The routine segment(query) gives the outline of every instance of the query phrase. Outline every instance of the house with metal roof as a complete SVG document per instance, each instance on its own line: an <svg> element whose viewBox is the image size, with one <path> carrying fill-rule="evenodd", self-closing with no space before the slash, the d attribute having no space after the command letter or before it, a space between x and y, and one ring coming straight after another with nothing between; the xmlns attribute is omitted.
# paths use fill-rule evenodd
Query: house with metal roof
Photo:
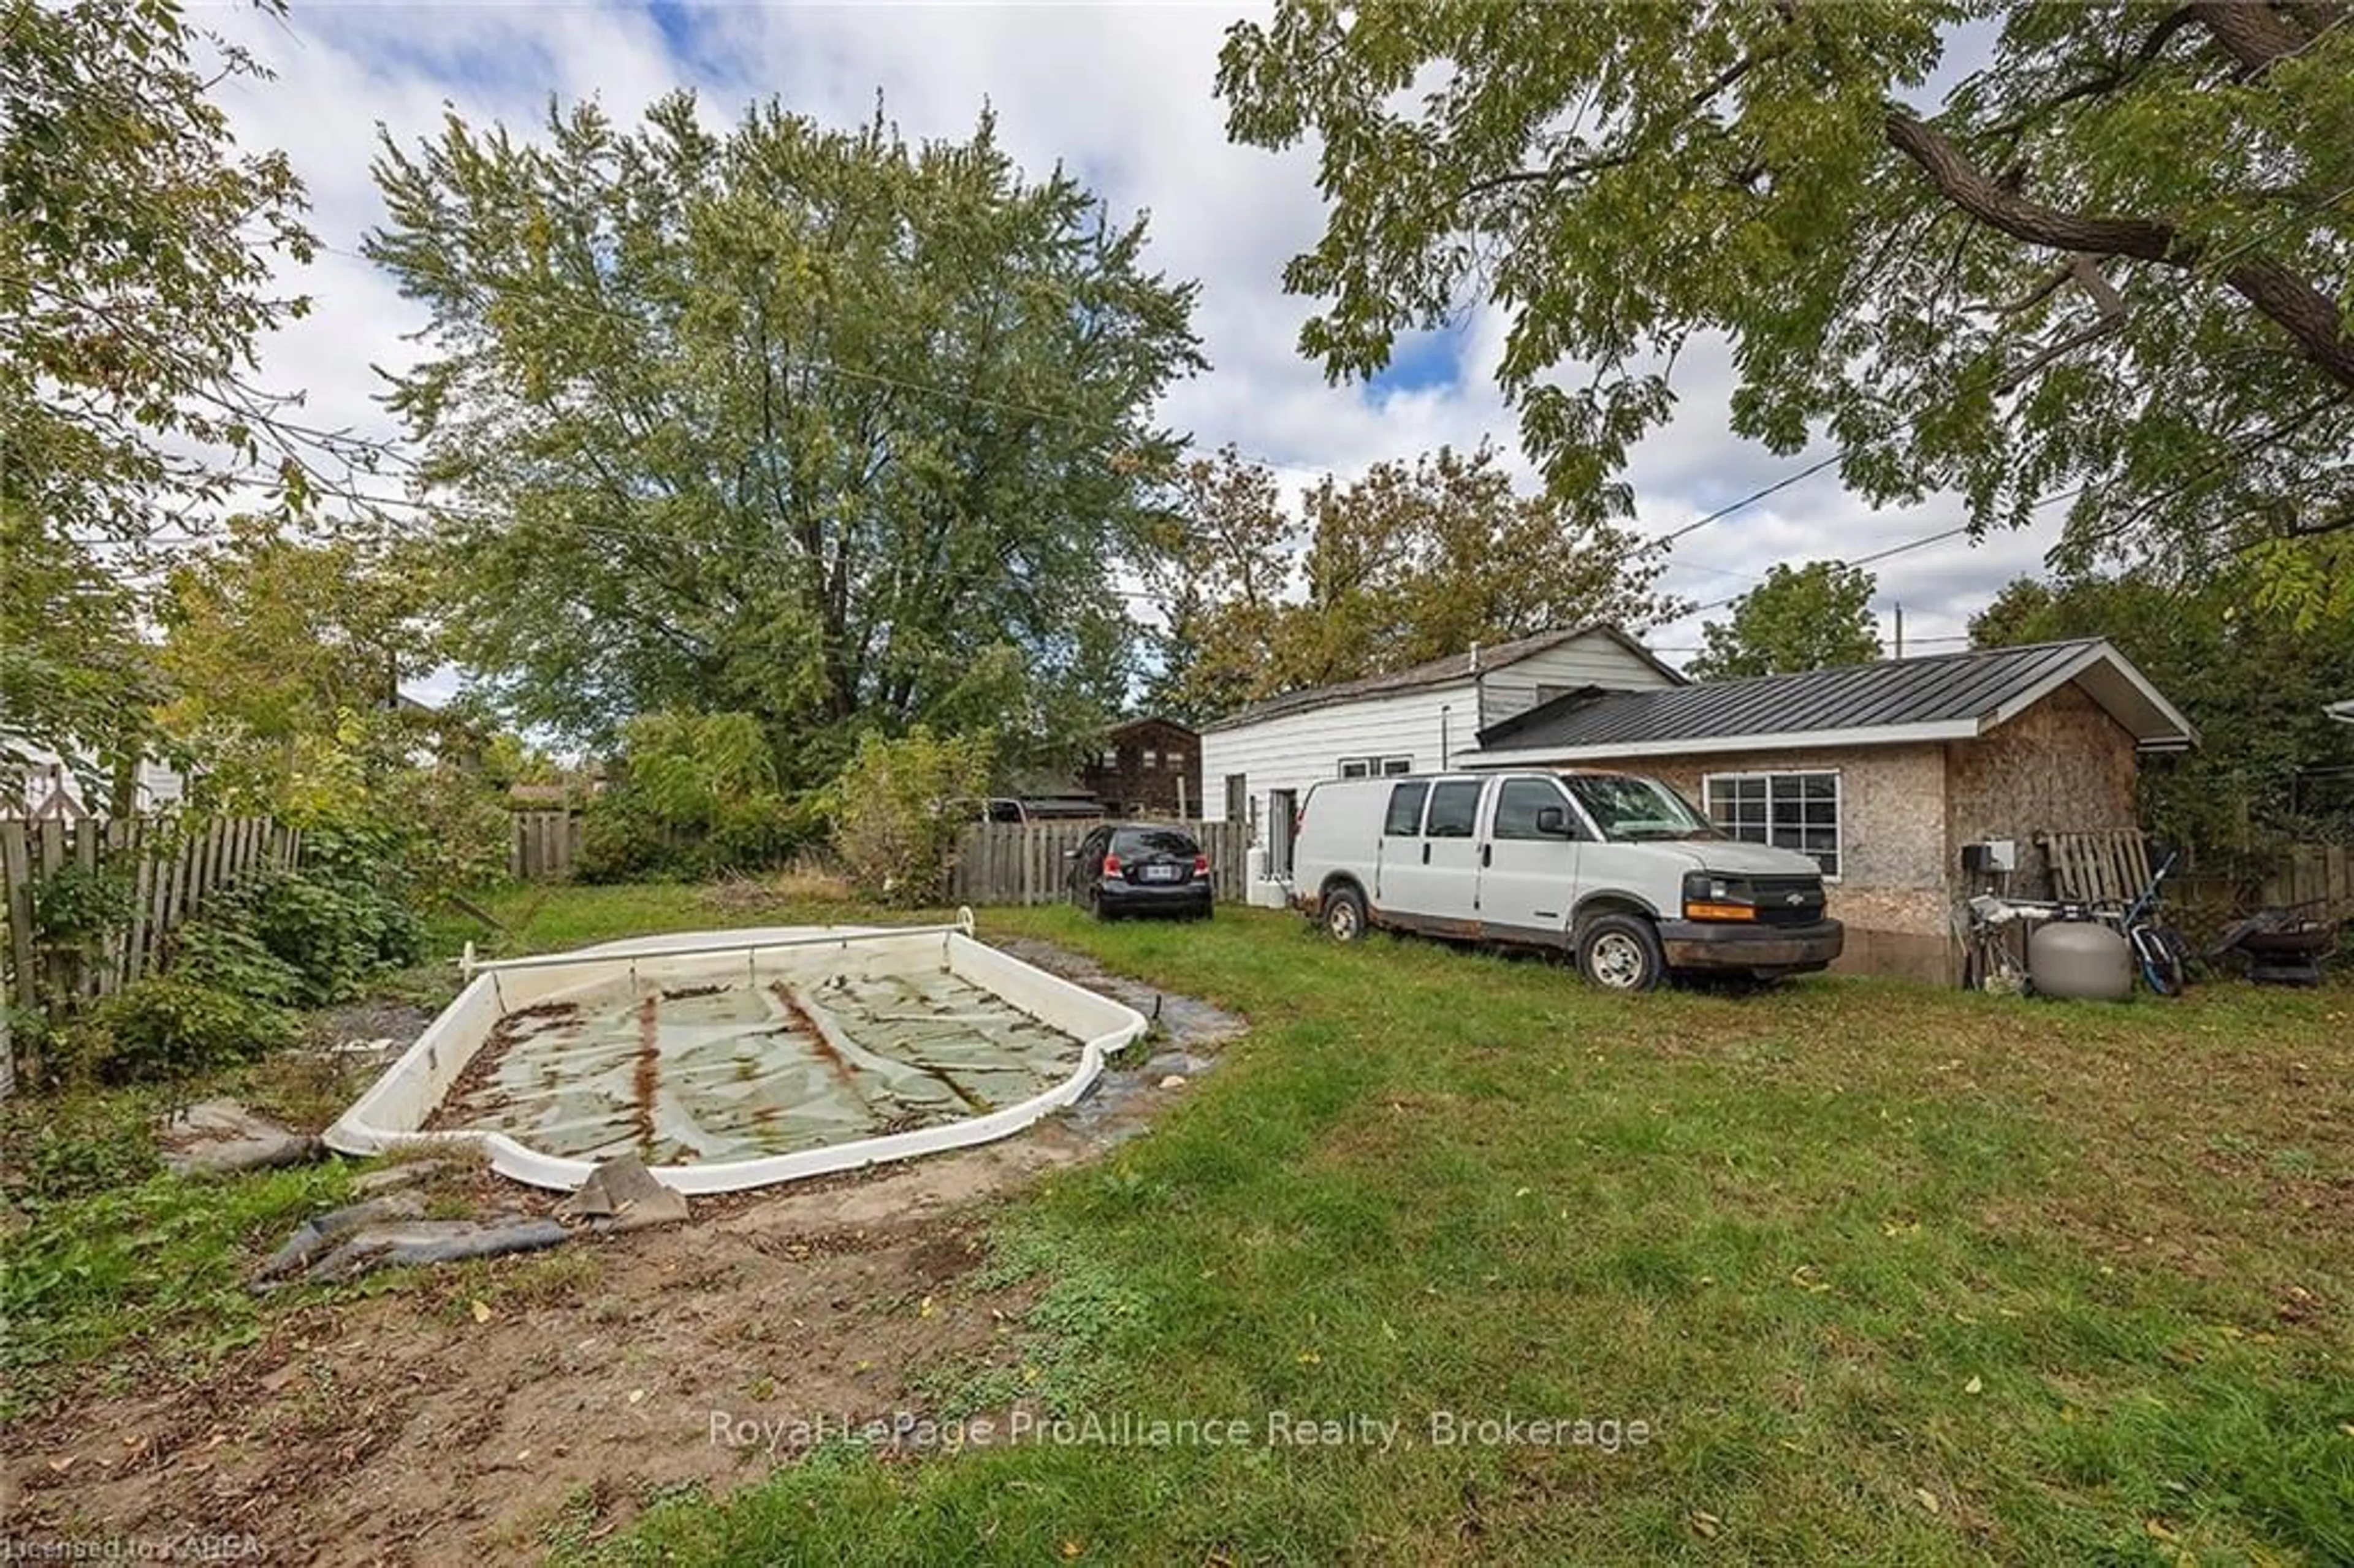
<svg viewBox="0 0 2354 1568"><path fill-rule="evenodd" d="M1288 873L1290 832L1299 800L1320 779L1384 776L1447 768L1480 731L1572 693L1647 690L1681 685L1684 677L1615 626L1591 625L1550 630L1385 673L1274 696L1204 727L1200 736L1201 801L1205 821L1250 822L1263 853L1262 877L1269 902L1283 897L1272 880Z"/></svg>
<svg viewBox="0 0 2354 1568"><path fill-rule="evenodd" d="M1847 924L1849 967L1942 979L1953 972L1952 908L1992 874L2024 897L2047 892L2042 842L2049 835L2129 831L2137 827L2136 779L2140 757L2195 745L2192 726L2115 647L2097 639L1946 654L1730 682L1564 692L1485 726L1454 768L1617 768L1659 777L1683 791L1725 832L1815 855L1831 888L1831 911Z"/></svg>

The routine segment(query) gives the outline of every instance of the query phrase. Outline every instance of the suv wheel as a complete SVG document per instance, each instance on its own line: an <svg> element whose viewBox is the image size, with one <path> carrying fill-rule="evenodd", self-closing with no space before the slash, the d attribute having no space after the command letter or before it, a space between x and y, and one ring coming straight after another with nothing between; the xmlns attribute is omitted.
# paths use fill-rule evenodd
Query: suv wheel
<svg viewBox="0 0 2354 1568"><path fill-rule="evenodd" d="M1657 933L1649 921L1637 915L1615 913L1597 916L1585 925L1577 950L1581 971L1589 982L1606 991L1638 993L1655 988L1663 977L1667 968Z"/></svg>
<svg viewBox="0 0 2354 1568"><path fill-rule="evenodd" d="M1367 925L1366 908L1363 896L1354 887L1344 885L1332 889L1325 895L1320 915L1320 922L1325 933L1335 942L1352 943L1363 938Z"/></svg>

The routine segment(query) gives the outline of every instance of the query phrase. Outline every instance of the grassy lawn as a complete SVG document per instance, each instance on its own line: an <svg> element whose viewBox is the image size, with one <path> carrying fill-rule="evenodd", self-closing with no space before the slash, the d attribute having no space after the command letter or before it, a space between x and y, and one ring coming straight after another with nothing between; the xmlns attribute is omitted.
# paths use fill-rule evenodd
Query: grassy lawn
<svg viewBox="0 0 2354 1568"><path fill-rule="evenodd" d="M2178 1003L2048 1006L1858 980L1813 980L1757 996L1600 997L1562 969L1411 942L1335 948L1291 917L1227 909L1210 924L1092 926L1062 909L984 911L981 935L1036 935L1249 1016L1255 1026L1149 1133L992 1215L993 1262L957 1289L1035 1277L1019 1373L931 1368L935 1415L994 1417L995 1441L912 1461L838 1444L719 1501L682 1496L577 1555L692 1562L1757 1560L2354 1561L2353 1239L2354 1140L2344 1086L2354 1069L2354 994L2210 987ZM250 1331L254 1314L219 1257L331 1194L325 1169L196 1189L161 1177L79 1202L122 1209L39 1216L11 1266L81 1269L95 1308L40 1321L48 1357L84 1361L166 1326L190 1348ZM652 930L826 917L826 912L647 887L522 891L497 904L506 950L546 949ZM1006 1439L1015 1406L1136 1435L1151 1420L1241 1425L1227 1446ZM1435 1443L1433 1419L1563 1421ZM1306 1422L1399 1422L1331 1446L1296 1442ZM157 1269L186 1278L177 1309L150 1307Z"/></svg>
<svg viewBox="0 0 2354 1568"><path fill-rule="evenodd" d="M1023 1387L942 1380L942 1413L997 1413L997 1442L909 1465L837 1447L725 1501L667 1504L607 1555L728 1562L1501 1560L1785 1558L2354 1561L2354 1402L2346 1309L2354 1298L2354 1132L2344 1118L2354 997L2211 988L2179 1004L2049 1007L1865 981L1813 981L1757 997L1598 997L1556 969L1407 942L1335 949L1288 917L1229 911L1210 926L1091 926L1061 910L987 912L982 932L1039 935L1247 1014L1257 1027L1153 1133L999 1217L999 1270L1044 1276ZM519 921L518 946L546 947L711 918L675 891L567 892ZM1009 1398L1098 1422L1240 1420L1238 1446L1008 1443L1002 1416ZM1437 1444L1434 1414L1620 1422L1617 1453L1576 1429ZM1397 1436L1316 1448L1284 1439L1308 1419L1400 1421Z"/></svg>

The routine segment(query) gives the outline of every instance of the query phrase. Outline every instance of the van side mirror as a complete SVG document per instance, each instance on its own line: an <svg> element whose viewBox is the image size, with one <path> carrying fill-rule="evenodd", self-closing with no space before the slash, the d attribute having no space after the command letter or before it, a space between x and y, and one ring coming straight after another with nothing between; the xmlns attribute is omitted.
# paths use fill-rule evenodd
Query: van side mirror
<svg viewBox="0 0 2354 1568"><path fill-rule="evenodd" d="M1534 825L1538 834L1547 837L1567 838L1571 836L1565 811L1562 807L1541 807L1536 813Z"/></svg>

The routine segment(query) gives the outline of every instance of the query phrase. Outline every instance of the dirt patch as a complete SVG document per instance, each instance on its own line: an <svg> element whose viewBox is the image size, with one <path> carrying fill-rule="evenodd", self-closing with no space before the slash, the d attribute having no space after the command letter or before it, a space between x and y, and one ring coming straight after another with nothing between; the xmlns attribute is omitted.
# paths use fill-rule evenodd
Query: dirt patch
<svg viewBox="0 0 2354 1568"><path fill-rule="evenodd" d="M692 1484L720 1493L760 1478L800 1451L781 1432L936 1414L934 1390L950 1373L1008 1364L1034 1287L986 1284L988 1201L1087 1159L1140 1130L1185 1092L1162 1082L1204 1070L1241 1021L1148 991L1165 1023L1146 1063L1108 1072L1089 1099L1015 1138L944 1156L755 1192L696 1199L689 1225L575 1242L555 1252L425 1275L395 1294L349 1303L295 1305L270 1319L267 1338L199 1381L152 1393L81 1394L1 1432L0 1515L9 1541L250 1536L277 1561L419 1563L536 1557L556 1533L600 1535L620 1527L651 1499ZM1135 989L1097 972L1074 977L1135 1003ZM478 1202L519 1193L492 1176L474 1175Z"/></svg>

